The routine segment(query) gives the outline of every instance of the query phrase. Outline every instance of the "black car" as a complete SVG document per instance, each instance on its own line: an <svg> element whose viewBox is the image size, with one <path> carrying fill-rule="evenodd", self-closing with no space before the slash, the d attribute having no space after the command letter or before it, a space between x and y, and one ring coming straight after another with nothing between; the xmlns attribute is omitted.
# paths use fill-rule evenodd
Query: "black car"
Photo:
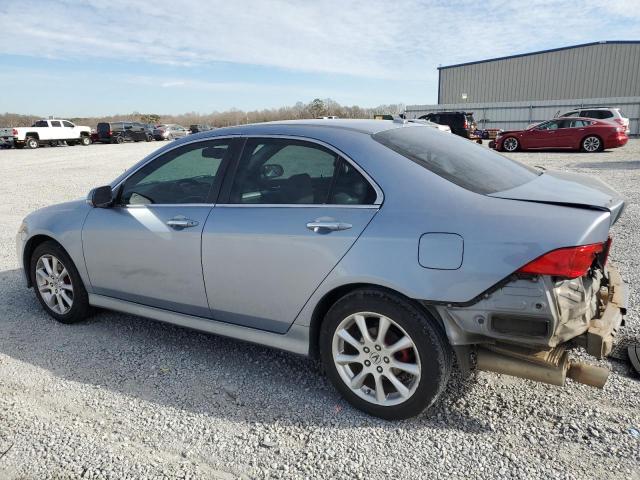
<svg viewBox="0 0 640 480"><path fill-rule="evenodd" d="M152 132L147 129L144 124L137 122L129 122L124 121L120 122L102 122L97 124L97 141L103 143L122 143L128 141L138 142L141 141L151 141L153 138Z"/></svg>
<svg viewBox="0 0 640 480"><path fill-rule="evenodd" d="M459 111L455 112L436 112L421 116L420 119L430 121L439 124L449 126L452 133L466 138L470 138L472 133L476 130L477 125L473 116L473 112L468 112Z"/></svg>
<svg viewBox="0 0 640 480"><path fill-rule="evenodd" d="M199 124L197 125L193 124L195 125L190 125L189 129L191 134L212 130L212 127L208 125L201 125Z"/></svg>

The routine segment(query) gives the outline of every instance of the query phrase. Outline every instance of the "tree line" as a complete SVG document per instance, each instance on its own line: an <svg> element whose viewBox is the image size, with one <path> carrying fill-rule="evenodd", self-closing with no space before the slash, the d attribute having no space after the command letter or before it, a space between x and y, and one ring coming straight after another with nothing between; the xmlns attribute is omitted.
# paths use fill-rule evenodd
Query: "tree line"
<svg viewBox="0 0 640 480"><path fill-rule="evenodd" d="M242 124L283 120L315 118L325 116L336 116L340 118L372 118L376 114L387 114L396 115L404 111L404 104L391 104L368 108L357 106L344 106L331 99L321 99L317 98L308 103L298 102L294 105L268 109L246 111L234 108L224 111L216 111L206 114L191 112L176 115L166 114L131 112L133 113L94 117L72 117L67 119L77 124L94 127L100 122L121 121L137 121L154 124L167 123L176 123L187 127L193 124L204 124L216 127L221 127ZM31 126L37 119L48 118L49 115L27 115L8 112L0 115L0 127L16 127Z"/></svg>

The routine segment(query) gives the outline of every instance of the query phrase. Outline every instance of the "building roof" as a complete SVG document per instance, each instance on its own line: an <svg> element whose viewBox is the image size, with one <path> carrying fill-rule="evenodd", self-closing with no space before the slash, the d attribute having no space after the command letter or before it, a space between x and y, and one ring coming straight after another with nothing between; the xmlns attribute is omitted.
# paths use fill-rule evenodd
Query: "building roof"
<svg viewBox="0 0 640 480"><path fill-rule="evenodd" d="M603 41L593 42L569 46L526 53L494 58L451 65L438 67L439 70L471 65L491 62L504 60L522 57L542 54L579 48L607 44L636 44L640 45L640 40L619 40L617 41Z"/></svg>

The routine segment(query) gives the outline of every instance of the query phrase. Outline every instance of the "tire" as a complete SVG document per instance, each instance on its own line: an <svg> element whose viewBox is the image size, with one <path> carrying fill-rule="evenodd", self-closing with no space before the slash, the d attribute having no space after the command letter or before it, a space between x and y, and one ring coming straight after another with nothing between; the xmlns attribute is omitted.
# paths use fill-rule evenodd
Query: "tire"
<svg viewBox="0 0 640 480"><path fill-rule="evenodd" d="M120 144L124 143L124 138L121 136L117 136L115 140L115 143Z"/></svg>
<svg viewBox="0 0 640 480"><path fill-rule="evenodd" d="M588 153L595 153L603 150L603 143L599 136L591 135L584 138L581 143L581 150Z"/></svg>
<svg viewBox="0 0 640 480"><path fill-rule="evenodd" d="M147 135L146 138L146 142L151 142L153 139L153 137L149 135Z"/></svg>
<svg viewBox="0 0 640 480"><path fill-rule="evenodd" d="M81 136L80 140L80 144L83 146L89 146L92 142L91 143L91 138L85 135L86 136Z"/></svg>
<svg viewBox="0 0 640 480"><path fill-rule="evenodd" d="M321 359L328 377L338 391L355 407L371 415L390 420L403 419L415 416L434 404L446 387L450 375L453 356L448 339L436 320L424 311L399 295L376 289L361 289L346 295L336 302L327 313L320 330L319 345ZM382 339L376 338L383 321L389 325ZM370 337L366 341L361 326L363 322ZM351 335L349 342L343 338L344 331ZM355 380L358 385L354 388L346 383ZM402 370L392 365L402 365Z"/></svg>
<svg viewBox="0 0 640 480"><path fill-rule="evenodd" d="M25 141L25 146L30 149L34 149L38 148L39 145L39 141L36 139L32 137L27 137Z"/></svg>
<svg viewBox="0 0 640 480"><path fill-rule="evenodd" d="M72 260L60 245L53 241L46 241L36 247L29 260L29 273L37 298L46 312L52 317L61 323L70 324L84 320L89 316L91 309L88 300L88 295L81 278Z"/></svg>
<svg viewBox="0 0 640 480"><path fill-rule="evenodd" d="M508 152L513 152L517 151L520 147L519 142L515 137L508 137L503 140L502 145L503 150L504 150Z"/></svg>

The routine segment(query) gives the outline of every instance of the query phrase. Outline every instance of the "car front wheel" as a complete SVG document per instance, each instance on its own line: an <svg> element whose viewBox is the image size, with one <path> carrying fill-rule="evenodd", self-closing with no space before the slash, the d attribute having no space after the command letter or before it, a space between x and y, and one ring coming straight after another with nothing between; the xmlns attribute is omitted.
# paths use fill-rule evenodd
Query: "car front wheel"
<svg viewBox="0 0 640 480"><path fill-rule="evenodd" d="M519 143L517 139L513 137L508 137L503 141L502 146L505 151L510 152L515 152L519 147Z"/></svg>
<svg viewBox="0 0 640 480"><path fill-rule="evenodd" d="M30 260L30 269L31 281L38 299L48 314L60 322L69 324L78 322L86 318L90 312L87 293L80 276L72 260L60 245L52 241L46 241L35 248Z"/></svg>
<svg viewBox="0 0 640 480"><path fill-rule="evenodd" d="M446 336L435 319L402 297L382 290L357 290L340 299L328 312L320 332L320 353L327 375L334 385L351 404L369 414L386 419L401 419L415 416L433 404L445 389L451 371L452 353Z"/></svg>

